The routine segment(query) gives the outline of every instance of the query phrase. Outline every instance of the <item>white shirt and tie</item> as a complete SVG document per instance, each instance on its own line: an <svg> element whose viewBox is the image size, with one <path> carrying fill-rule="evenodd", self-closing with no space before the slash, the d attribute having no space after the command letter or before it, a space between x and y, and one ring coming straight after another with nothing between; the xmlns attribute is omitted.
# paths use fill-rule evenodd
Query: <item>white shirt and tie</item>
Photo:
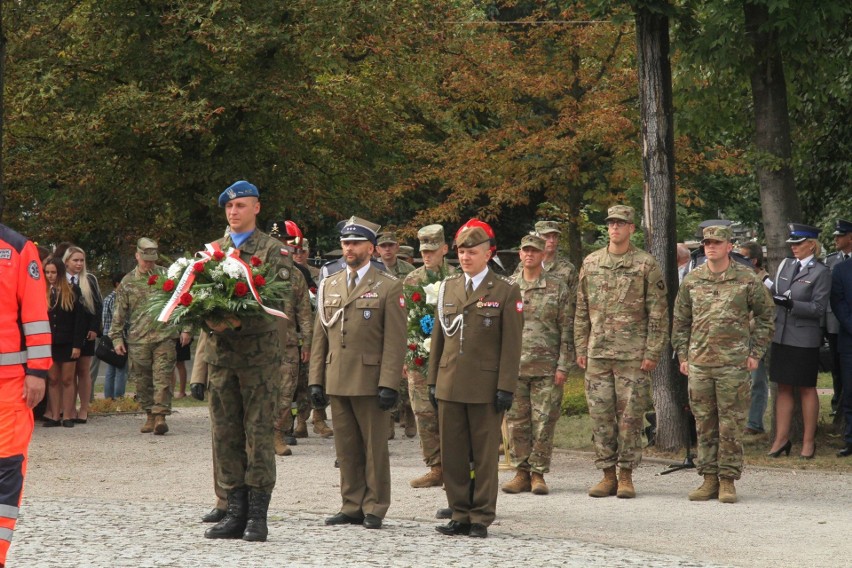
<svg viewBox="0 0 852 568"><path fill-rule="evenodd" d="M468 297L478 288L484 279L488 270L487 266L483 271L471 277L465 273L465 289L467 292Z"/></svg>

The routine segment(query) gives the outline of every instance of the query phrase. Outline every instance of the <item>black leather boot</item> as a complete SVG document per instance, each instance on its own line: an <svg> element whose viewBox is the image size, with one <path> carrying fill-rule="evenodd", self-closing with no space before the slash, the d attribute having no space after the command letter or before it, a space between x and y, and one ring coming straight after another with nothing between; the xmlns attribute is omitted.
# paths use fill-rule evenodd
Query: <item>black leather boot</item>
<svg viewBox="0 0 852 568"><path fill-rule="evenodd" d="M248 517L242 539L246 541L258 541L263 542L267 540L268 531L267 524L267 515L271 494L254 489L250 489L248 497Z"/></svg>
<svg viewBox="0 0 852 568"><path fill-rule="evenodd" d="M247 489L244 487L228 492L227 496L228 506L225 517L218 523L204 532L205 538L216 539L237 539L242 537L246 527L248 504Z"/></svg>

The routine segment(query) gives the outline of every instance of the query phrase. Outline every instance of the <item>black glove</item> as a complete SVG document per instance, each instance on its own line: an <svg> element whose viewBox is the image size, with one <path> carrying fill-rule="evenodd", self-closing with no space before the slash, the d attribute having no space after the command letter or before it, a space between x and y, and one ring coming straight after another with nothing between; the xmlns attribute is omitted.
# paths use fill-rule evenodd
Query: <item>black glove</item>
<svg viewBox="0 0 852 568"><path fill-rule="evenodd" d="M378 402L379 408L383 411L389 410L396 406L399 399L399 395L397 391L386 387L379 387L378 392Z"/></svg>
<svg viewBox="0 0 852 568"><path fill-rule="evenodd" d="M325 409L329 402L325 394L323 386L318 385L309 385L309 397L312 407L317 410Z"/></svg>
<svg viewBox="0 0 852 568"><path fill-rule="evenodd" d="M792 309L794 302L792 299L784 295L774 295L773 298L773 302L777 305L783 307L787 309Z"/></svg>
<svg viewBox="0 0 852 568"><path fill-rule="evenodd" d="M436 387L433 385L428 387L428 392L429 400L432 406L436 409L438 408L438 402L436 396Z"/></svg>
<svg viewBox="0 0 852 568"><path fill-rule="evenodd" d="M192 397L200 401L204 401L205 391L205 385L202 383L192 383L190 386L190 392Z"/></svg>
<svg viewBox="0 0 852 568"><path fill-rule="evenodd" d="M501 390L497 390L495 397L495 407L498 413L501 413L507 411L511 408L513 401L513 393Z"/></svg>

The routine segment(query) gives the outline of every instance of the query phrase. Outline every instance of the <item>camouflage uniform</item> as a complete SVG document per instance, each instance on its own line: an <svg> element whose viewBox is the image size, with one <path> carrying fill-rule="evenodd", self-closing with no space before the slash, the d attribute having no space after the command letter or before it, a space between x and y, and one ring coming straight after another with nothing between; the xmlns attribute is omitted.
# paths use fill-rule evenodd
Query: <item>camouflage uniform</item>
<svg viewBox="0 0 852 568"><path fill-rule="evenodd" d="M422 451L425 464L430 467L441 465L440 443L437 412L430 402L428 395L428 387L423 368L409 365L407 369L408 378L407 391L410 397L411 405L416 421ZM405 276L404 286L423 285L429 281L430 273L424 266L420 266ZM439 275L442 280L448 276L458 273L458 269L451 265L445 260L441 267Z"/></svg>
<svg viewBox="0 0 852 568"><path fill-rule="evenodd" d="M595 464L601 470L618 464L622 469L634 469L641 462L642 450L641 434L645 412L651 408L650 375L640 369L642 360L658 361L668 337L668 311L665 282L653 256L631 245L624 255L613 255L605 248L592 253L584 259L579 278L574 333L577 356L586 356L585 390L593 426L593 437L597 458Z"/></svg>
<svg viewBox="0 0 852 568"><path fill-rule="evenodd" d="M672 344L680 361L689 363L689 399L698 434L697 466L699 475L709 474L731 479L739 479L742 473L743 459L741 437L750 403L750 382L746 364L747 358L761 359L773 337L775 309L768 291L751 269L733 261L727 270L720 274L712 274L707 263L690 272L682 282L675 305Z"/></svg>
<svg viewBox="0 0 852 568"><path fill-rule="evenodd" d="M272 491L276 479L273 443L273 425L279 388L282 356L279 335L276 322L264 317L241 318L241 329L210 333L203 357L208 364L209 406L217 462L215 464L219 486L228 491L248 487L267 493ZM290 279L294 269L280 253L281 243L256 229L239 248L241 258L248 263L253 255L278 267L279 278ZM216 241L224 251L234 246L229 236ZM292 303L292 297L284 299L284 307Z"/></svg>
<svg viewBox="0 0 852 568"><path fill-rule="evenodd" d="M509 432L509 446L512 467L543 474L549 472L553 443L553 435L556 423L561 413L563 386L554 384L554 375L557 370L567 374L574 362L573 333L574 304L567 285L563 280L544 273L534 282L525 281L522 271L520 276L511 279L519 285L524 303L524 326L519 377L514 403L506 415Z"/></svg>
<svg viewBox="0 0 852 568"><path fill-rule="evenodd" d="M149 278L155 274L164 279L167 269L157 265L149 272L142 272L138 266L125 276L116 292L113 320L109 335L115 346L124 344L123 330L128 323L127 346L130 379L135 381L137 398L142 409L153 415L167 415L171 413L172 385L176 355L175 341L179 334L177 328L159 324L154 316L146 311L146 305L154 289L148 285Z"/></svg>
<svg viewBox="0 0 852 568"><path fill-rule="evenodd" d="M561 279L566 285L568 289L568 293L572 306L572 311L575 303L578 278L577 270L571 262L558 256L551 261L543 263L543 271L545 275ZM516 282L520 282L520 278L524 267L519 263L512 277Z"/></svg>

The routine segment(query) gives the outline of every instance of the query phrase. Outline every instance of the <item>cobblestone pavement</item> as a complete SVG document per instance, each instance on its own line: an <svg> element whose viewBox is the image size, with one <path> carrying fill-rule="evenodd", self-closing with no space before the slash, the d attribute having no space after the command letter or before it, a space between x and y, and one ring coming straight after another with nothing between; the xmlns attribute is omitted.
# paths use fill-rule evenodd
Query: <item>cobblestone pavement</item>
<svg viewBox="0 0 852 568"><path fill-rule="evenodd" d="M435 530L434 510L447 504L442 488L411 490L407 481L426 472L417 440L404 438L399 431L391 442L392 500L383 531L369 531L357 526L325 527L322 519L337 512L340 503L338 470L334 469L333 440L312 436L293 447L294 456L278 458L277 483L270 508L270 540L266 543L206 540L200 517L213 506L209 424L205 407L181 408L169 417L170 432L166 436L140 435L141 416L90 417L88 424L69 429L37 427L31 447L23 506L9 557L8 567L78 567L371 566L551 566L663 567L668 566L816 567L849 566L852 475L833 472L748 468L737 486L741 501L735 505L689 502L685 495L702 481L694 470L661 477L662 464L646 462L634 472L637 499L590 499L585 492L600 478L589 454L559 451L554 453L549 496L499 494L496 520L486 540L441 536ZM513 472L503 471L500 482L510 479Z"/></svg>

